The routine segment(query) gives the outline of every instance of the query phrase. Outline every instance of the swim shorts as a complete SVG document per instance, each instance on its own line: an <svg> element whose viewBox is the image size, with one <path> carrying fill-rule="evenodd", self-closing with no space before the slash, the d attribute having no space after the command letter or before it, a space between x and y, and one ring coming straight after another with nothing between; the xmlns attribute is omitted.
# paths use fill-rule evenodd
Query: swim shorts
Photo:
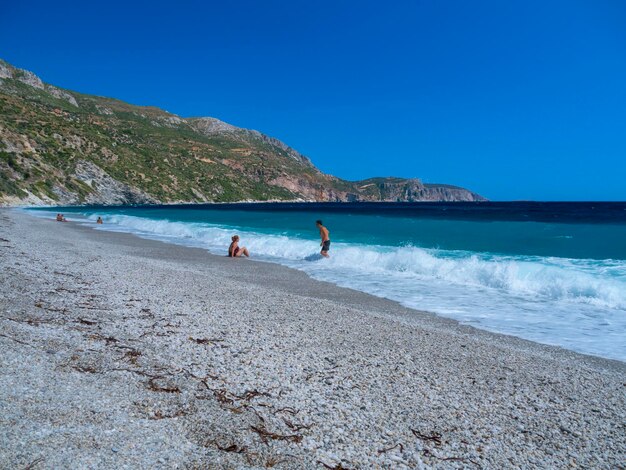
<svg viewBox="0 0 626 470"><path fill-rule="evenodd" d="M326 252L328 252L330 247L330 240L327 240L323 242L322 249L321 251Z"/></svg>

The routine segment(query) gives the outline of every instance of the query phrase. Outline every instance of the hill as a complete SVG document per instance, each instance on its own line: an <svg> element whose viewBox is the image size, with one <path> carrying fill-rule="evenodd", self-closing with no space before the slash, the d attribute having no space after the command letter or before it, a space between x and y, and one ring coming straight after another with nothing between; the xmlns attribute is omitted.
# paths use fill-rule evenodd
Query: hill
<svg viewBox="0 0 626 470"><path fill-rule="evenodd" d="M322 173L302 154L280 141L257 131L239 128L211 117L183 118L155 107L136 106L115 99L83 94L49 85L31 72L16 68L0 59L0 203L4 205L30 204L41 205L184 203L287 200L314 201L474 201L485 199L466 189L445 185L423 184L419 179L377 178L353 182Z"/></svg>

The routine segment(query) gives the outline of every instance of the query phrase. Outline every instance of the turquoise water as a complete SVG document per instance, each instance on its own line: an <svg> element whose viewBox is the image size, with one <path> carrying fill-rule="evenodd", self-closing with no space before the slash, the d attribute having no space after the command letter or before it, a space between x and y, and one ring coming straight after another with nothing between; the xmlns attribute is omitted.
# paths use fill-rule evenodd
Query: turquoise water
<svg viewBox="0 0 626 470"><path fill-rule="evenodd" d="M206 206L100 208L60 208L69 219L78 218L92 225L98 215L106 220L98 229L123 231L174 243L203 247L216 254L225 254L232 234L238 233L255 258L280 263L306 272L313 277L394 300L413 308L426 310L486 329L605 357L626 360L626 205L618 203L604 204L511 204L402 205L332 204L270 204ZM331 233L331 259L319 258L319 236L314 223L321 217ZM49 217L49 212L33 211Z"/></svg>

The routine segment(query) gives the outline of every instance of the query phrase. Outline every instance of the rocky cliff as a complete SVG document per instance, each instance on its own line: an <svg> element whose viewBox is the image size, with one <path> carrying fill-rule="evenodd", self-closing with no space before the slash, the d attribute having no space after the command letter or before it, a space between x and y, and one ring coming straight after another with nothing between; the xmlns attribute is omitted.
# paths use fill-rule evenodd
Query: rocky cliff
<svg viewBox="0 0 626 470"><path fill-rule="evenodd" d="M485 199L471 191L453 186L424 184L419 179L379 178L350 182L320 172L308 158L277 139L253 130L239 128L210 117L183 118L154 107L135 106L114 99L82 94L47 84L31 72L16 68L0 59L0 204L10 205L19 204L48 205L179 203L286 200L313 201L476 201Z"/></svg>

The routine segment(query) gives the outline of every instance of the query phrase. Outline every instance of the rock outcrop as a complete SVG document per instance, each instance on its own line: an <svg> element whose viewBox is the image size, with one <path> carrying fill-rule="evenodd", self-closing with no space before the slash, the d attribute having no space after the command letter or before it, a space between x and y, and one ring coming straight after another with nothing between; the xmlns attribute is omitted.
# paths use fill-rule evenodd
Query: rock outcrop
<svg viewBox="0 0 626 470"><path fill-rule="evenodd" d="M159 201L142 191L116 180L99 167L93 163L88 161L78 161L73 176L95 190L88 194L83 202L87 204L121 205L124 204L152 204L159 203Z"/></svg>

